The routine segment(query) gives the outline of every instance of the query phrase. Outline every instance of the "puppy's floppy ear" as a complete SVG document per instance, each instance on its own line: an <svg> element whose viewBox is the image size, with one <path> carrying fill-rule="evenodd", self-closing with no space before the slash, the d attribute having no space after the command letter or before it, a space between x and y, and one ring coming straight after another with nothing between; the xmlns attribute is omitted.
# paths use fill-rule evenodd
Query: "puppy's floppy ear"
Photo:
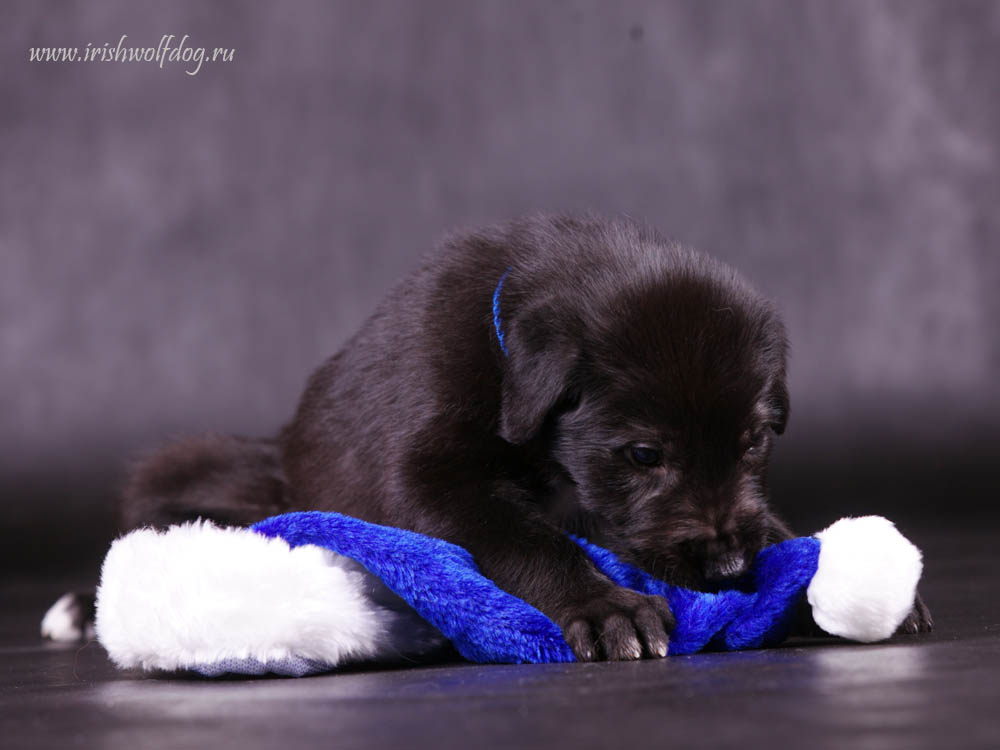
<svg viewBox="0 0 1000 750"><path fill-rule="evenodd" d="M572 373L579 358L580 348L576 325L564 314L565 307L549 300L514 316L505 327L504 340L507 352L503 358L500 423L500 435L509 442L522 445L538 433L551 409L556 406L569 389Z"/></svg>
<svg viewBox="0 0 1000 750"><path fill-rule="evenodd" d="M790 398L784 376L773 383L768 398L768 402L774 416L771 426L775 433L780 435L785 431L789 417L790 411Z"/></svg>

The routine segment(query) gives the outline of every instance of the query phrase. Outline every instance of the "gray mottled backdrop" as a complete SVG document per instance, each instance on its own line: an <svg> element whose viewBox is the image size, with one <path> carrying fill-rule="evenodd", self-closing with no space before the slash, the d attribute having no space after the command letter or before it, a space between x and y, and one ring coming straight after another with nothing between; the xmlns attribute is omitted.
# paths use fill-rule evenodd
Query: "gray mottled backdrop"
<svg viewBox="0 0 1000 750"><path fill-rule="evenodd" d="M0 525L7 538L30 541L42 528L66 550L99 550L110 527L110 497L124 458L169 435L205 430L270 433L288 417L309 370L339 345L443 230L542 209L628 213L734 263L779 301L793 341L793 420L774 469L787 494L856 489L851 472L889 488L901 474L938 487L923 503L997 488L988 463L1000 463L1000 334L1000 2L813 2L482 2L465 0L247 3L31 2L4 3L0 87ZM232 63L206 63L192 76L183 63L30 63L29 47L116 44L123 33L127 45L155 46L164 34L190 35L189 45L235 48ZM7 552L23 564L38 564L42 550L27 542Z"/></svg>

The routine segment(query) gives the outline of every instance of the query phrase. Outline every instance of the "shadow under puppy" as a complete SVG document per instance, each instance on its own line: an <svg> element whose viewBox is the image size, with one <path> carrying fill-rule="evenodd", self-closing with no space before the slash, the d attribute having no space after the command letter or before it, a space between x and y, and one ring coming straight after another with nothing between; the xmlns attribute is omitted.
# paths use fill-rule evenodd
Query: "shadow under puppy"
<svg viewBox="0 0 1000 750"><path fill-rule="evenodd" d="M625 659L665 655L673 619L665 600L618 587L605 578L564 531L579 533L672 583L704 589L741 574L762 546L793 536L767 505L767 469L771 443L788 421L785 331L773 307L726 265L666 241L650 229L627 220L540 216L450 237L386 298L358 332L310 378L295 416L274 441L211 436L170 445L138 463L123 494L124 526L163 525L198 516L241 525L287 510L334 511L443 538L469 549L484 574L557 621L578 659Z"/></svg>

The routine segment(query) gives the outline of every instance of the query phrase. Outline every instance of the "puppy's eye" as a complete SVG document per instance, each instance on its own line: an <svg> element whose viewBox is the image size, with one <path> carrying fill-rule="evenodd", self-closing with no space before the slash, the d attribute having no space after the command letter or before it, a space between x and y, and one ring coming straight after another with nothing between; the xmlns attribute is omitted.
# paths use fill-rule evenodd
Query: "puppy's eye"
<svg viewBox="0 0 1000 750"><path fill-rule="evenodd" d="M745 448L745 455L751 456L762 453L766 446L767 436L763 431L751 434Z"/></svg>
<svg viewBox="0 0 1000 750"><path fill-rule="evenodd" d="M633 463L639 466L648 467L659 466L662 462L662 452L652 447L641 445L631 445L629 448L629 455Z"/></svg>

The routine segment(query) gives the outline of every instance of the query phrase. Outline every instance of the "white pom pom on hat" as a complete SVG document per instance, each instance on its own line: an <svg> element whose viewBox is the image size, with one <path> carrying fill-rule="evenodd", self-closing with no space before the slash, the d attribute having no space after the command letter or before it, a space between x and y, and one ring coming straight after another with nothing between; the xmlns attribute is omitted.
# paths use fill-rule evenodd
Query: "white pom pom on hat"
<svg viewBox="0 0 1000 750"><path fill-rule="evenodd" d="M842 519L815 535L821 542L817 571L807 590L807 598L816 624L830 634L861 642L873 642L890 637L911 611L922 570L922 556L918 548L899 532L892 522L879 515Z"/></svg>

